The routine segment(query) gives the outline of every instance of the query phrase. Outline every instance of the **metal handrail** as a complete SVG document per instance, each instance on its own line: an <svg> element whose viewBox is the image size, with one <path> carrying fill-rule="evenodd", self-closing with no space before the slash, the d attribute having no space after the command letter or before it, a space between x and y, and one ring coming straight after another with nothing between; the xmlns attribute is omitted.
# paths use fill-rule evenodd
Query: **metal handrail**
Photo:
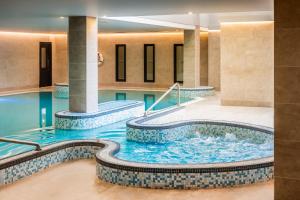
<svg viewBox="0 0 300 200"><path fill-rule="evenodd" d="M50 127L46 127L38 128L30 129L23 131L22 132L22 133L33 132L33 131L37 131L41 132L50 131L54 130L53 126L48 126Z"/></svg>
<svg viewBox="0 0 300 200"><path fill-rule="evenodd" d="M14 143L18 144L22 144L26 145L35 146L35 151L40 151L42 150L40 145L37 143L29 141L19 140L15 139L1 138L0 136L0 142Z"/></svg>
<svg viewBox="0 0 300 200"><path fill-rule="evenodd" d="M150 111L163 99L176 87L177 87L177 106L180 106L180 84L178 83L176 83L170 87L160 98L145 111L144 116L147 116Z"/></svg>

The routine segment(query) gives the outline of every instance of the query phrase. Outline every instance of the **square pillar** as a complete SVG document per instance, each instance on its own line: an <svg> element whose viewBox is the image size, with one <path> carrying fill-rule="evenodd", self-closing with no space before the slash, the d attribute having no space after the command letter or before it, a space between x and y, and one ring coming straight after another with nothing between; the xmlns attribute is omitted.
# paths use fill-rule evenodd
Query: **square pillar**
<svg viewBox="0 0 300 200"><path fill-rule="evenodd" d="M300 14L299 10L300 6L300 1L296 0L275 0L275 164L275 200L279 200L300 199L300 112L300 58L300 20L299 22Z"/></svg>
<svg viewBox="0 0 300 200"><path fill-rule="evenodd" d="M183 87L190 88L195 88L199 86L200 86L200 31L199 27L197 27L193 30L184 30L184 56L183 77Z"/></svg>
<svg viewBox="0 0 300 200"><path fill-rule="evenodd" d="M98 111L98 66L97 62L98 40L98 22L96 17L76 16L70 16L69 19L68 36L69 70L69 108L70 112L83 113L89 113Z"/></svg>

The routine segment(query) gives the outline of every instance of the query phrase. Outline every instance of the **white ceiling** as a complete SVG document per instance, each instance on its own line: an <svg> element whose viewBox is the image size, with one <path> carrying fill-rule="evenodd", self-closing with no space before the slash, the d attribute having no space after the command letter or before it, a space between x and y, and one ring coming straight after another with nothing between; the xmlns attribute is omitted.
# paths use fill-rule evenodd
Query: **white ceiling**
<svg viewBox="0 0 300 200"><path fill-rule="evenodd" d="M193 21L192 16L187 14L188 12L199 13L201 26L216 29L221 21L233 21L273 20L273 0L186 0L182 1L176 0L85 0L0 0L0 30L5 31L21 31L44 32L65 32L67 27L67 19L60 19L59 16L81 15L104 17L104 15L110 17L119 17L126 16L137 17L163 23L148 24L127 22L117 20L101 19L99 25L100 32L134 32L157 31L168 31L183 27L179 25L193 25ZM171 27L165 25L172 23Z"/></svg>

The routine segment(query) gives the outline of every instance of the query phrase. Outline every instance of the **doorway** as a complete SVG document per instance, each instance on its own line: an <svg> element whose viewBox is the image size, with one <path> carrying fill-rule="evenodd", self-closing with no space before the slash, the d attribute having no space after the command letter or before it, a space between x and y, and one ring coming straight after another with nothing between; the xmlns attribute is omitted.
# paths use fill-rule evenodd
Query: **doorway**
<svg viewBox="0 0 300 200"><path fill-rule="evenodd" d="M39 87L53 86L52 85L52 43L50 42L40 42L39 59L40 72Z"/></svg>

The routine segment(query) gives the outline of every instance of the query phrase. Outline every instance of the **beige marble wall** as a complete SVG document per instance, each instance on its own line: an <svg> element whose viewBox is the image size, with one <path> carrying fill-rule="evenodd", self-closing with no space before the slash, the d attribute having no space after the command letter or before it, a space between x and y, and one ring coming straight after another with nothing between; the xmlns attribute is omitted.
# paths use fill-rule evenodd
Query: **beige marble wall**
<svg viewBox="0 0 300 200"><path fill-rule="evenodd" d="M220 89L220 31L210 31L208 34L208 85L211 86L213 86L218 92Z"/></svg>
<svg viewBox="0 0 300 200"><path fill-rule="evenodd" d="M290 0L275 0L275 200L298 199L300 198L300 161L299 157L300 151L300 82L300 14L299 9L300 5L300 1Z"/></svg>
<svg viewBox="0 0 300 200"><path fill-rule="evenodd" d="M47 36L37 35L9 34L5 34L1 33L0 36L0 90L23 88L37 87L39 84L39 41L47 42L51 39Z"/></svg>
<svg viewBox="0 0 300 200"><path fill-rule="evenodd" d="M200 86L207 86L208 84L208 32L200 32Z"/></svg>
<svg viewBox="0 0 300 200"><path fill-rule="evenodd" d="M18 89L32 88L39 87L39 42L52 42L53 52L53 82L62 82L66 81L66 45L63 43L66 43L66 36L55 36L40 34L24 34L4 33L0 33L0 91L4 91Z"/></svg>
<svg viewBox="0 0 300 200"><path fill-rule="evenodd" d="M52 42L53 40L52 46L53 60L52 73L53 84L56 83L61 83L68 82L68 60L67 51L68 53L67 46L67 36L65 35L61 35L53 37Z"/></svg>
<svg viewBox="0 0 300 200"><path fill-rule="evenodd" d="M258 23L226 23L221 25L221 99L222 105L226 105L259 106L273 106L274 90L274 26L273 22L260 22Z"/></svg>
<svg viewBox="0 0 300 200"><path fill-rule="evenodd" d="M139 34L104 34L99 36L99 46L104 58L104 64L99 67L99 78L100 86L136 87L159 88L166 88L174 83L173 72L173 45L176 43L183 44L183 35L180 33L166 33L162 34L143 33ZM115 44L126 44L126 53L127 57L126 62L127 77L126 82L115 82ZM155 83L144 83L144 44L155 44Z"/></svg>
<svg viewBox="0 0 300 200"><path fill-rule="evenodd" d="M99 48L104 57L104 64L99 67L99 86L134 87L157 88L166 88L173 84L173 44L183 44L183 33L180 32L176 33L161 33L119 34L99 34ZM2 79L0 79L0 90L6 90L39 87L39 42L43 42L52 41L52 47L53 65L52 80L53 84L55 83L68 82L68 74L67 35L40 35L34 36L28 33L26 36L22 35L19 36L13 35L6 36L0 35L0 66ZM144 68L144 59L143 52L144 44L155 44L156 56L156 79L154 83L145 83L143 78ZM127 44L127 82L115 82L115 44ZM200 44L202 41L201 50L203 59L201 61L204 71L202 71L203 85L207 85L207 33L201 33ZM18 49L16 55L12 56L13 49L21 45L23 49ZM6 63L17 62L14 68L8 68ZM14 76L14 70L23 72Z"/></svg>

